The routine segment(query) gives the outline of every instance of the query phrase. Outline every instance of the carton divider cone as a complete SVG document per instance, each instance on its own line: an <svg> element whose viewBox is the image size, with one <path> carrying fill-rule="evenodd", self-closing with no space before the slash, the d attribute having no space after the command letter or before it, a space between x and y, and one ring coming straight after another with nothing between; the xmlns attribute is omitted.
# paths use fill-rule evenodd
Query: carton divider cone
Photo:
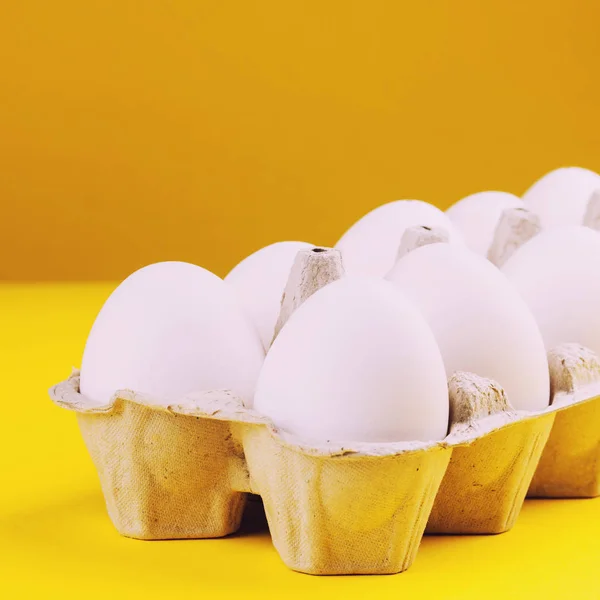
<svg viewBox="0 0 600 600"><path fill-rule="evenodd" d="M500 268L517 249L540 232L541 228L541 222L538 215L524 208L508 208L504 210L497 225L492 242L487 255L489 261Z"/></svg>
<svg viewBox="0 0 600 600"><path fill-rule="evenodd" d="M435 243L449 243L449 233L445 228L441 227L417 226L413 226L407 228L403 233L397 255L396 260L400 260L405 255L420 247Z"/></svg>
<svg viewBox="0 0 600 600"><path fill-rule="evenodd" d="M598 231L600 230L600 189L597 190L591 195L586 208L586 211L584 216L583 225Z"/></svg>

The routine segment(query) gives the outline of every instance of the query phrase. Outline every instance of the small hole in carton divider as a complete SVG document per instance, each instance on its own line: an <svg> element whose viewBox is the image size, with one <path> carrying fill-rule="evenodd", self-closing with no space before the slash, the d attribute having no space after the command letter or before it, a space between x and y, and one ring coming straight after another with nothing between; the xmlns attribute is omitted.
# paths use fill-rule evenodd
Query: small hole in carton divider
<svg viewBox="0 0 600 600"><path fill-rule="evenodd" d="M431 227L422 225L421 228L425 230L430 231L432 230Z"/></svg>
<svg viewBox="0 0 600 600"><path fill-rule="evenodd" d="M317 247L312 249L312 252L317 253L326 252L327 249L325 248L319 248Z"/></svg>

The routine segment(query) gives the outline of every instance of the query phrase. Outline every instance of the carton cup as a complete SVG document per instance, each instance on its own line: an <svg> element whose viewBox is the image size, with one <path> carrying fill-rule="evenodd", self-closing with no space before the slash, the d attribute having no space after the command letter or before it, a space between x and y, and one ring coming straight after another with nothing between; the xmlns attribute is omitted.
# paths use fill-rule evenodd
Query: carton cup
<svg viewBox="0 0 600 600"><path fill-rule="evenodd" d="M169 407L159 405L146 396L126 390L117 393L108 405L97 405L79 393L79 374L75 370L69 379L51 389L51 397L60 406L75 411L83 438L98 473L109 515L117 530L124 536L142 539L210 538L223 536L238 530L247 495L232 488L229 481L231 469L240 452L231 436L229 423L218 416L203 418L181 414ZM207 409L215 405L226 409L236 403L226 392L202 395ZM241 417L252 418L244 413Z"/></svg>
<svg viewBox="0 0 600 600"><path fill-rule="evenodd" d="M565 498L578 497L596 497L600 494L600 362L593 352L577 344L566 344L549 353L549 360L553 398L552 406L556 409L556 420L529 489L528 496L533 497Z"/></svg>
<svg viewBox="0 0 600 600"><path fill-rule="evenodd" d="M513 527L526 497L587 497L600 495L600 363L593 352L577 344L564 344L550 351L548 357L551 386L551 405L546 409L536 413L512 410L510 404L497 384L476 378L470 374L455 374L449 382L452 427L446 441L453 449L451 460L441 485L426 529L426 533L463 534L490 534L504 532ZM453 415L457 405L477 407L475 414ZM482 403L458 403L461 392L481 399ZM472 390L474 384L479 392Z"/></svg>
<svg viewBox="0 0 600 600"><path fill-rule="evenodd" d="M553 414L517 419L498 428L494 427L468 444L459 443L454 447L450 464L435 501L427 527L426 532L440 534L492 534L505 532L512 528L520 512L531 480L554 420Z"/></svg>
<svg viewBox="0 0 600 600"><path fill-rule="evenodd" d="M468 373L455 373L449 381L452 427L446 441L453 449L451 460L437 495L427 527L426 533L461 534L492 534L507 531L514 525L553 423L555 415L551 412L534 415L513 411L501 387L494 382ZM468 403L460 395L466 393L480 399L479 403ZM476 406L475 412L459 414L460 406Z"/></svg>
<svg viewBox="0 0 600 600"><path fill-rule="evenodd" d="M250 477L250 490L261 495L274 545L286 565L294 570L314 574L377 574L396 573L406 570L414 561L435 495L448 463L451 450L439 445L384 444L380 445L355 444L350 448L326 446L319 448L306 447L289 438L276 434L271 428L242 426L242 436Z"/></svg>

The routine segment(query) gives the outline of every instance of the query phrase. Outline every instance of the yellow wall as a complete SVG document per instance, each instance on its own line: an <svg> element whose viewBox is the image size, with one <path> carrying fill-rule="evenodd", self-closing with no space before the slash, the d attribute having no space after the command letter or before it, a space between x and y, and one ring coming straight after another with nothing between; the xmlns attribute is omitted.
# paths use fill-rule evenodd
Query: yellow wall
<svg viewBox="0 0 600 600"><path fill-rule="evenodd" d="M198 0L162 1L0 0L0 279L119 279L145 263L167 259L190 260L222 274L251 250L280 239L299 239L331 245L354 220L374 206L397 198L420 198L445 206L466 194L483 189L502 189L520 193L544 171L569 163L600 170L600 4L599 0L461 1L240 1Z"/></svg>

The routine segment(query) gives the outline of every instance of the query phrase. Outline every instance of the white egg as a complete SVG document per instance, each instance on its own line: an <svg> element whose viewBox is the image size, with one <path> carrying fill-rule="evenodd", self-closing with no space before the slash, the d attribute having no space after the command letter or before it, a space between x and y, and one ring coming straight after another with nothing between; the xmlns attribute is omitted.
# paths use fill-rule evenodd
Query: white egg
<svg viewBox="0 0 600 600"><path fill-rule="evenodd" d="M454 226L461 234L468 247L473 251L486 257L494 237L497 225L504 210L510 208L523 207L523 201L515 195L506 192L496 191L484 191L467 196L460 200L446 210L446 214L450 219Z"/></svg>
<svg viewBox="0 0 600 600"><path fill-rule="evenodd" d="M394 265L404 231L409 227L417 226L442 227L448 231L450 242L464 243L460 235L453 226L449 218L440 210L434 206L425 202L416 200L399 200L378 207L364 216L347 230L335 247L341 251L345 269L348 274L374 275L383 277Z"/></svg>
<svg viewBox="0 0 600 600"><path fill-rule="evenodd" d="M447 384L442 359L432 333L419 311L390 284L382 279L350 276L327 285L312 296L294 312L276 339L268 354L257 385L255 409L270 417L277 426L306 440L349 442L384 442L410 440L438 440L447 434L449 406Z"/></svg>
<svg viewBox="0 0 600 600"><path fill-rule="evenodd" d="M264 352L257 333L241 309L234 294L219 277L197 266L181 262L162 262L145 267L132 274L115 289L98 314L88 338L82 361L80 386L82 394L97 402L107 402L118 389L128 389L148 394L160 402L169 403L190 392L227 389L239 395L247 405L251 405L257 378L264 359Z"/></svg>
<svg viewBox="0 0 600 600"><path fill-rule="evenodd" d="M304 242L286 241L276 243L266 246L250 255L235 266L225 278L226 282L234 288L246 313L257 328L264 348L268 349L272 341L281 303L282 295L295 258L299 251L313 247L309 244Z"/></svg>
<svg viewBox="0 0 600 600"><path fill-rule="evenodd" d="M540 216L542 227L544 229L569 225L582 225L589 199L596 190L600 190L600 175L589 170L578 167L567 167L557 169L546 174L531 186L522 197L526 207Z"/></svg>
<svg viewBox="0 0 600 600"><path fill-rule="evenodd" d="M554 229L541 233L518 249L503 266L502 270L527 303L538 323L548 350L564 343L578 343L600 354L600 234L583 226L573 226L560 229Z"/></svg>
<svg viewBox="0 0 600 600"><path fill-rule="evenodd" d="M542 337L534 319L523 300L497 268L484 258L463 248L446 244L434 244L417 249L403 257L387 277L419 307L430 325L442 353L448 378L456 371L467 371L496 381L503 387L511 404L519 410L539 410L549 405L549 378L546 354Z"/></svg>

